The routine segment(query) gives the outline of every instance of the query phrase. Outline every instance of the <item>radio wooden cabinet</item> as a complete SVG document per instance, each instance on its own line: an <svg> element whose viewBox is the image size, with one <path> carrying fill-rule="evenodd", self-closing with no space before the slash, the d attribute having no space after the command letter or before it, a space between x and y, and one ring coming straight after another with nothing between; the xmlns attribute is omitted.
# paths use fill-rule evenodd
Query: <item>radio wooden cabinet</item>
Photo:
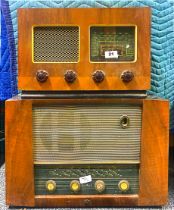
<svg viewBox="0 0 174 210"><path fill-rule="evenodd" d="M146 90L150 88L150 13L150 8L145 8L112 8L108 9L102 8L75 8L25 9L21 8L18 12L18 25L19 29L18 40L19 90L29 91L86 90Z"/></svg>
<svg viewBox="0 0 174 210"><path fill-rule="evenodd" d="M6 141L6 203L11 206L46 207L104 207L127 206L158 206L166 203L168 191L168 141L169 119L169 101L150 97L146 97L146 90L150 88L150 8L145 8L80 8L18 9L18 16L19 36L18 43L19 89L22 90L22 94L6 101L5 129Z"/></svg>
<svg viewBox="0 0 174 210"><path fill-rule="evenodd" d="M168 101L164 100L148 98L144 99L52 99L41 100L37 99L23 100L19 96L6 101L6 114L5 118L6 128L6 203L11 206L69 207L146 206L162 205L166 203L168 191L168 143L169 109Z"/></svg>

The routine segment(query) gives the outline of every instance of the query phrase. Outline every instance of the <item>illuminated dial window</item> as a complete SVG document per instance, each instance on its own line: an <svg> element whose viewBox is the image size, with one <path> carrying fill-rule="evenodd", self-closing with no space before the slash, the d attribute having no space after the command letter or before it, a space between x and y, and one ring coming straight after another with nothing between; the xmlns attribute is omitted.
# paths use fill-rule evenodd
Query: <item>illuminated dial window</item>
<svg viewBox="0 0 174 210"><path fill-rule="evenodd" d="M135 46L136 42L135 37L135 26L92 26L90 29L90 61L93 62L130 62L135 60Z"/></svg>

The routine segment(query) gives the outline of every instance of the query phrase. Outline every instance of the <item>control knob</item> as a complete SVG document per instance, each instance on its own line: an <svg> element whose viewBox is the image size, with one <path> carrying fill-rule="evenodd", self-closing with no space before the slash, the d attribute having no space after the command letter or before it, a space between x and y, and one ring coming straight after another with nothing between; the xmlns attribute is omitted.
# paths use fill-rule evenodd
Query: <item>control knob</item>
<svg viewBox="0 0 174 210"><path fill-rule="evenodd" d="M100 83L104 80L105 76L105 73L101 70L97 70L93 73L92 77L94 81L94 82L99 83Z"/></svg>
<svg viewBox="0 0 174 210"><path fill-rule="evenodd" d="M75 180L71 181L70 186L70 188L73 192L78 193L76 192L80 191L80 182L78 180Z"/></svg>
<svg viewBox="0 0 174 210"><path fill-rule="evenodd" d="M126 83L131 81L134 77L134 75L132 71L128 70L124 71L123 71L121 75L121 78L123 82L127 82Z"/></svg>
<svg viewBox="0 0 174 210"><path fill-rule="evenodd" d="M71 83L73 83L76 79L77 76L75 71L71 70L67 70L64 75L64 77L66 81L66 82Z"/></svg>
<svg viewBox="0 0 174 210"><path fill-rule="evenodd" d="M105 185L104 181L100 180L97 180L95 183L95 190L100 193L102 193L105 189Z"/></svg>
<svg viewBox="0 0 174 210"><path fill-rule="evenodd" d="M126 180L121 180L118 184L119 189L124 192L129 190L129 182Z"/></svg>
<svg viewBox="0 0 174 210"><path fill-rule="evenodd" d="M38 70L36 73L36 79L39 80L37 81L42 83L47 81L48 77L49 76L47 71L43 70Z"/></svg>
<svg viewBox="0 0 174 210"><path fill-rule="evenodd" d="M51 193L55 191L56 189L56 182L52 180L48 180L46 183L46 187L47 191Z"/></svg>

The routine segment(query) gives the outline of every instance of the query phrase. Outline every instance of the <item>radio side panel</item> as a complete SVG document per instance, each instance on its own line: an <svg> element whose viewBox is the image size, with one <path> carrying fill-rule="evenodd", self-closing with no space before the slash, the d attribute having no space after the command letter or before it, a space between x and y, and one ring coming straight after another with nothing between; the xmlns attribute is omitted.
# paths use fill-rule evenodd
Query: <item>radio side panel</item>
<svg viewBox="0 0 174 210"><path fill-rule="evenodd" d="M32 145L32 102L29 100L12 100L14 99L6 101L6 112L5 121L6 129L5 134L6 139L5 143L6 153L5 160L6 158L6 202L8 205L19 206L34 206L34 178L33 168Z"/></svg>
<svg viewBox="0 0 174 210"><path fill-rule="evenodd" d="M169 102L165 100L152 100L148 99L143 101L142 131L141 149L140 168L140 184L139 201L139 205L163 205L167 202L168 192L168 158L169 136Z"/></svg>

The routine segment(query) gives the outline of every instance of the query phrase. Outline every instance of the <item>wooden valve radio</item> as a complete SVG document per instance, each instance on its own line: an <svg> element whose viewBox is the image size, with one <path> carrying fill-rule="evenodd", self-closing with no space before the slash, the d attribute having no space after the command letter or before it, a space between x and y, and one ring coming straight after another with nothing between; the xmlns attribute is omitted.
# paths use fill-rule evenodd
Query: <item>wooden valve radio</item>
<svg viewBox="0 0 174 210"><path fill-rule="evenodd" d="M77 9L78 8L64 9L52 8L50 9L19 9L18 14L19 38L19 63L19 89L26 91L38 91L77 90L146 90L150 88L150 8L131 8L91 9L87 8Z"/></svg>
<svg viewBox="0 0 174 210"><path fill-rule="evenodd" d="M122 206L162 205L167 201L168 182L168 129L169 123L168 108L168 101L148 98L144 99L69 99L37 100L39 99L27 100L17 98L6 101L6 177L7 186L6 193L7 204L19 206L60 207Z"/></svg>
<svg viewBox="0 0 174 210"><path fill-rule="evenodd" d="M150 88L150 9L146 8L78 9L48 9L18 9L19 37L19 87L22 91L21 95L6 101L6 194L6 203L11 206L68 207L146 206L166 204L168 187L168 146L169 106L168 101L147 97L146 90Z"/></svg>

